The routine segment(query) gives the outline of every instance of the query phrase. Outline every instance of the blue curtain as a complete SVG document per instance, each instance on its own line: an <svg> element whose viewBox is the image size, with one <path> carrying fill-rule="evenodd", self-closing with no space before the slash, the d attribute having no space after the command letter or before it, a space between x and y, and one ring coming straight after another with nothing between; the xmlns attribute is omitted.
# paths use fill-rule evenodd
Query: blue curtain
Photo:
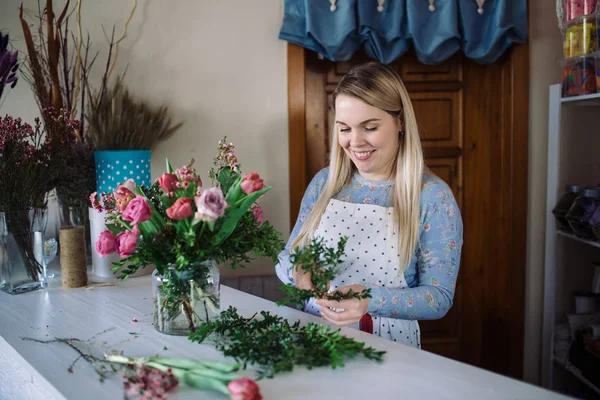
<svg viewBox="0 0 600 400"><path fill-rule="evenodd" d="M460 50L468 57L482 64L493 63L512 45L525 42L528 33L526 0L486 0L483 6L483 13L479 12L476 0L435 0L435 10L431 11L427 0L386 0L380 13L377 0L337 0L333 12L329 0L285 0L284 15L279 38L312 50L333 61L346 61L361 48L371 57L385 63L393 62L412 47L423 64L438 64Z"/></svg>

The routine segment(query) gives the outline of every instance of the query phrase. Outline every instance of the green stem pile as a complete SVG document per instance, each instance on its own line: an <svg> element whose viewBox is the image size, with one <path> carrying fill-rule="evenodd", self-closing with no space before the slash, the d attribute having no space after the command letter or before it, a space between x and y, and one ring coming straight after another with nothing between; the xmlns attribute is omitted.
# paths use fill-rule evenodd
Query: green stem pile
<svg viewBox="0 0 600 400"><path fill-rule="evenodd" d="M295 365L304 366L309 369L322 366L343 367L345 359L361 355L370 360L381 362L385 352L376 350L341 334L340 330L332 331L330 327L314 323L302 327L299 320L291 325L285 318L273 315L266 311L260 313L261 318L256 318L256 314L249 319L238 315L236 308L231 307L227 310L222 312L219 317L201 326L188 337L193 342L203 343L209 341L226 356L233 358L245 368L249 365L258 365L259 379L266 377L270 378L282 372L292 371Z"/></svg>

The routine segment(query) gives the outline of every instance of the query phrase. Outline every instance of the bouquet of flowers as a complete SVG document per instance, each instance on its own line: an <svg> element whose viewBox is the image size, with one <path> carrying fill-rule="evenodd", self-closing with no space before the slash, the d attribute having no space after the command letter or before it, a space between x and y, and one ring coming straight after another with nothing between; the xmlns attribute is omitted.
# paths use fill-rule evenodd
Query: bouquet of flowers
<svg viewBox="0 0 600 400"><path fill-rule="evenodd" d="M65 112L56 113L53 109L45 109L43 115L54 132L60 132L60 135L54 136L46 129L42 129L42 124L39 118L35 120L34 128L19 118L14 118L10 116L0 117L0 225L1 236L11 234L14 238L18 251L10 257L0 258L2 269L0 281L10 280L19 275L16 269L26 268L28 278L34 281L39 281L44 271L40 258L36 256L36 246L32 238L33 220L43 220L42 215L45 211L46 203L46 194L53 188L62 168L61 161L64 147L75 140L75 132L79 126L78 121L71 120ZM10 240L3 245L11 246ZM12 268L12 273L7 271Z"/></svg>
<svg viewBox="0 0 600 400"><path fill-rule="evenodd" d="M227 143L226 138L219 141L218 154L208 175L212 180L212 187L205 187L193 166L194 160L174 171L167 159L167 171L148 188L138 186L130 180L120 185L114 193L99 196L94 192L91 197L92 205L99 210L107 210L107 228L97 240L96 249L100 255L107 255L116 251L122 258L112 271L121 271L123 278L150 264L155 265L155 328L177 334L186 334L195 330L198 321L207 320L217 315L219 311L218 272L216 264L231 260L233 269L250 259L249 253L259 256L271 256L275 262L284 245L279 234L269 222L263 221L262 210L255 202L270 189L256 172L242 174L232 143Z"/></svg>

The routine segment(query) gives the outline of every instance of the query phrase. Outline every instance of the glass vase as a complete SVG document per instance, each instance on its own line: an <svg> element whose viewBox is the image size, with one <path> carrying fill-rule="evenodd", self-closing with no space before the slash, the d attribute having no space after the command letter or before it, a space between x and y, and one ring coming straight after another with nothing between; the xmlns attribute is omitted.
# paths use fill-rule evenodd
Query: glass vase
<svg viewBox="0 0 600 400"><path fill-rule="evenodd" d="M89 216L89 207L80 207L68 206L59 201L59 209L60 227L83 226L85 232L86 254L86 261L89 266L92 261L92 251Z"/></svg>
<svg viewBox="0 0 600 400"><path fill-rule="evenodd" d="M12 294L17 294L47 288L46 271L46 263L44 257L44 232L47 219L47 214L45 209L36 208L25 211L7 212L0 212L0 290Z"/></svg>
<svg viewBox="0 0 600 400"><path fill-rule="evenodd" d="M159 332L172 335L186 336L197 329L201 324L218 316L220 309L220 273L214 261L210 260L196 263L184 271L178 271L175 266L169 266L163 276L156 270L152 273L154 312L154 326Z"/></svg>

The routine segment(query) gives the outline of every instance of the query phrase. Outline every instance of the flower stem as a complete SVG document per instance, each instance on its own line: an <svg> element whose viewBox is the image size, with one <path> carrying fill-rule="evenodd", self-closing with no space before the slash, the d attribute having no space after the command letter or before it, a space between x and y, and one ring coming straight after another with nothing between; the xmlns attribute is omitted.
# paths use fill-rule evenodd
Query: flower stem
<svg viewBox="0 0 600 400"><path fill-rule="evenodd" d="M189 327L191 332L195 332L196 330L194 322L192 316L192 311L189 302L187 298L182 302L182 306L185 314L188 321Z"/></svg>

